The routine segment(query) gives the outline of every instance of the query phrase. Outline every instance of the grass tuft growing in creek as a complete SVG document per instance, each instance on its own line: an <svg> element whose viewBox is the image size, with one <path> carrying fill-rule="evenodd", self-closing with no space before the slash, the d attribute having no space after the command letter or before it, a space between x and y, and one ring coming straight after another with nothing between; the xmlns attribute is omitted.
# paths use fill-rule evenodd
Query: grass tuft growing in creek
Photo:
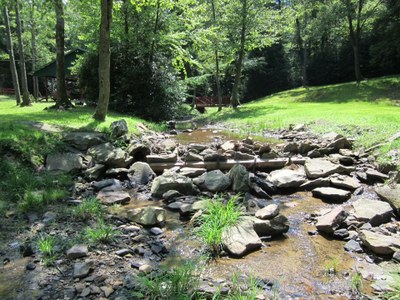
<svg viewBox="0 0 400 300"><path fill-rule="evenodd" d="M352 293L356 295L360 294L362 289L363 289L363 278L361 273L357 271L351 278L351 289Z"/></svg>
<svg viewBox="0 0 400 300"><path fill-rule="evenodd" d="M78 219L81 220L85 220L97 218L101 218L104 214L105 211L103 207L99 201L94 197L88 197L90 198L86 199L80 204L75 208L73 210L73 216Z"/></svg>
<svg viewBox="0 0 400 300"><path fill-rule="evenodd" d="M37 243L39 249L43 256L42 257L42 261L45 266L52 266L57 258L56 247L56 239L52 236L48 235L44 235L39 238L39 239Z"/></svg>
<svg viewBox="0 0 400 300"><path fill-rule="evenodd" d="M117 234L119 234L119 231L114 229L112 225L109 225L105 224L104 220L100 218L97 221L97 223L94 228L87 226L84 231L83 236L85 240L92 244L105 243L103 244L112 242Z"/></svg>
<svg viewBox="0 0 400 300"><path fill-rule="evenodd" d="M196 266L192 263L187 262L179 266L160 274L155 275L141 276L139 278L139 291L134 292L133 295L134 299L167 299L186 300L193 299L196 292L196 289L199 283L199 277L196 273Z"/></svg>
<svg viewBox="0 0 400 300"><path fill-rule="evenodd" d="M216 196L212 199L209 199L205 212L200 216L199 221L200 226L197 231L197 235L201 238L208 248L212 257L217 257L220 253L222 249L222 233L228 228L237 224L241 215L241 211L237 202L240 197L240 194L233 196L225 202L223 196Z"/></svg>

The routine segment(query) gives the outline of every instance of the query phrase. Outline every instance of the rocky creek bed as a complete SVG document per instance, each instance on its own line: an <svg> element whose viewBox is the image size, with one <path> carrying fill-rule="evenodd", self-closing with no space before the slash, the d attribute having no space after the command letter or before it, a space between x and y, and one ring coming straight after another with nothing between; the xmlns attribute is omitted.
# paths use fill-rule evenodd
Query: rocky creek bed
<svg viewBox="0 0 400 300"><path fill-rule="evenodd" d="M129 135L125 122L121 121L111 125L113 139L109 140L104 134L75 132L64 135L64 139L69 145L67 152L48 155L45 168L51 173L70 172L75 174L75 182L66 204L73 209L89 197L94 196L108 209L106 220L120 232L113 243L102 245L73 244L74 239L87 226L94 226L94 222L89 220L75 221L65 210L65 205L49 207L45 215L29 213L21 228L21 220L11 212L1 230L4 242L0 248L3 264L0 275L0 299L134 299L133 293L138 287L138 275L156 273L161 269L181 265L184 260L198 260L205 252L204 244L193 234L194 228L190 219L205 209L204 197L212 198L216 193L226 197L240 193L243 216L240 223L223 236L224 252L220 258L203 266L199 290L210 295L219 290L227 292L232 288L232 275L255 276L259 281L259 299L355 299L379 297L380 292L391 289L396 282L393 272L397 272L400 259L400 187L398 173L387 166L380 170L371 153L352 150L352 139L333 133L318 136L312 134L303 126L269 134L277 138L273 141L248 138L234 140L215 130L198 130L177 134L176 130L161 135L144 129L140 136ZM41 234L48 234L69 242L56 262L55 267L44 267L33 241ZM364 282L362 294L353 292L352 279L357 272L361 274Z"/></svg>

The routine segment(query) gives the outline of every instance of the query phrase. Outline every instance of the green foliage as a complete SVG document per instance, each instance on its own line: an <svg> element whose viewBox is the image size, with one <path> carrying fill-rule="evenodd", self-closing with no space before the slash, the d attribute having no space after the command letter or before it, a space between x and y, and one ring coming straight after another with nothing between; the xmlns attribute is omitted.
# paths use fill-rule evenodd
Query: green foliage
<svg viewBox="0 0 400 300"><path fill-rule="evenodd" d="M156 300L165 299L188 300L193 299L194 294L199 282L199 276L195 273L196 267L192 264L187 262L179 266L166 271L161 274L139 277L139 291L134 293L134 296L141 299L143 298Z"/></svg>
<svg viewBox="0 0 400 300"><path fill-rule="evenodd" d="M104 220L99 218L94 228L92 228L88 226L84 229L84 233L83 234L85 240L92 244L105 243L109 243L113 241L115 237L119 232L113 228L113 226L105 224Z"/></svg>
<svg viewBox="0 0 400 300"><path fill-rule="evenodd" d="M363 278L361 273L357 271L351 278L351 289L352 293L357 294L361 293L361 291L363 288Z"/></svg>
<svg viewBox="0 0 400 300"><path fill-rule="evenodd" d="M86 199L80 204L75 208L73 210L73 215L78 219L82 220L86 220L96 218L101 218L103 215L105 211L103 207L98 200L94 197L89 197L91 198Z"/></svg>
<svg viewBox="0 0 400 300"><path fill-rule="evenodd" d="M39 238L37 245L43 257L42 258L44 265L49 266L53 265L57 257L56 248L56 239L52 236L48 235L44 235Z"/></svg>
<svg viewBox="0 0 400 300"><path fill-rule="evenodd" d="M338 271L339 261L337 257L334 257L331 261L326 264L324 268L324 272L326 276L334 276L336 275Z"/></svg>
<svg viewBox="0 0 400 300"><path fill-rule="evenodd" d="M255 277L251 276L243 278L242 279L238 273L234 274L234 275L232 279L232 287L230 292L226 298L225 296L225 299L234 300L249 300L256 299L256 296L260 293L259 282Z"/></svg>
<svg viewBox="0 0 400 300"><path fill-rule="evenodd" d="M200 217L199 222L200 226L197 230L196 233L204 242L207 246L212 256L218 256L222 249L221 243L222 239L222 233L228 228L238 223L241 215L241 210L237 203L240 196L239 194L232 197L225 203L223 196L217 196L212 199L209 199L206 210Z"/></svg>

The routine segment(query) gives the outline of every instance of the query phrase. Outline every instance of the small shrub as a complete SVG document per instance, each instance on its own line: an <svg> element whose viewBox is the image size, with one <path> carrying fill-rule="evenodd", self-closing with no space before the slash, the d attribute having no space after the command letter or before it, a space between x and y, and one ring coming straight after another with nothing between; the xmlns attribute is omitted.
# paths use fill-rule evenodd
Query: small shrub
<svg viewBox="0 0 400 300"><path fill-rule="evenodd" d="M352 293L357 294L359 294L361 291L363 287L363 278L360 272L356 272L351 278L351 289Z"/></svg>
<svg viewBox="0 0 400 300"><path fill-rule="evenodd" d="M193 299L195 292L199 282L199 278L195 271L195 265L190 263L185 263L180 266L158 275L148 277L144 276L139 277L139 291L134 293L134 297L140 299L144 298L149 299L167 299L186 300Z"/></svg>
<svg viewBox="0 0 400 300"><path fill-rule="evenodd" d="M23 197L19 202L19 209L23 212L25 213L31 211L38 211L42 210L44 206L43 193L42 191L27 191Z"/></svg>
<svg viewBox="0 0 400 300"><path fill-rule="evenodd" d="M42 259L44 265L49 266L53 265L57 257L56 250L56 241L54 237L52 236L47 235L45 236L41 236L39 239L37 244L39 249L43 256Z"/></svg>
<svg viewBox="0 0 400 300"><path fill-rule="evenodd" d="M95 228L86 227L84 231L84 238L90 243L94 244L103 243L107 243L112 242L116 234L118 234L118 231L113 229L114 228L110 225L106 225L102 219L98 219L98 222Z"/></svg>
<svg viewBox="0 0 400 300"><path fill-rule="evenodd" d="M233 300L249 300L256 299L256 296L260 293L259 282L255 277L251 276L247 278L240 280L239 274L235 274L232 279L232 288L226 299Z"/></svg>
<svg viewBox="0 0 400 300"><path fill-rule="evenodd" d="M240 196L240 195L232 196L224 205L224 199L218 196L211 200L209 200L205 213L200 216L200 226L196 233L204 242L208 246L209 250L214 257L219 255L222 249L221 243L222 241L222 233L228 228L237 224L241 215L241 211L239 206L236 203Z"/></svg>
<svg viewBox="0 0 400 300"><path fill-rule="evenodd" d="M339 261L337 257L334 257L331 262L327 263L325 266L325 272L324 270L325 275L329 276L330 275L336 275L338 271Z"/></svg>
<svg viewBox="0 0 400 300"><path fill-rule="evenodd" d="M98 218L102 217L104 213L104 209L97 199L95 197L91 197L85 200L73 210L73 215L77 218L81 220L85 220L89 219Z"/></svg>

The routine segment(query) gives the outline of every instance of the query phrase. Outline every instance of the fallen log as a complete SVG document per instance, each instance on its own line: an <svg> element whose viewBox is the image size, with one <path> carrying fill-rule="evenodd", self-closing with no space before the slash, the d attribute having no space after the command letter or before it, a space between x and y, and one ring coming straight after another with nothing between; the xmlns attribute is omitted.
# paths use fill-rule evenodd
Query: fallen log
<svg viewBox="0 0 400 300"><path fill-rule="evenodd" d="M268 159L263 159L257 158L253 160L243 160L239 161L231 159L224 161L212 162L208 161L194 162L181 162L159 163L149 163L150 167L152 168L155 173L161 173L165 169L170 169L176 167L204 168L208 170L213 170L217 169L222 170L229 170L236 164L240 164L244 166L250 170L256 170L277 169L282 168L288 163L289 159L288 158ZM305 161L305 158L295 158L291 157L290 161L294 164L304 165Z"/></svg>

